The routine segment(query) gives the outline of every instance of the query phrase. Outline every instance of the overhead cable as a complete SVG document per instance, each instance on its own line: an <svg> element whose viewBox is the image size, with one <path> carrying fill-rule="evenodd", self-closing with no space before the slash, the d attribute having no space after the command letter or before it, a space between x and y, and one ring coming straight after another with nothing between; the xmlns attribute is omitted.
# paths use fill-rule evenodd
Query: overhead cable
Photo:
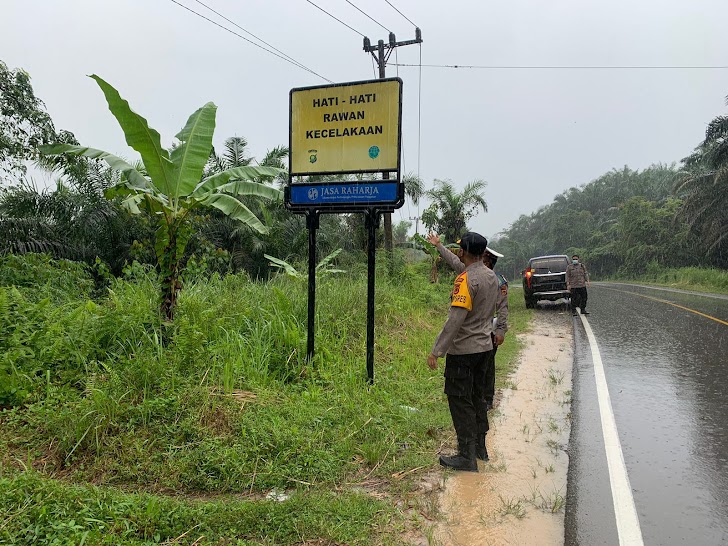
<svg viewBox="0 0 728 546"><path fill-rule="evenodd" d="M385 30L389 32L391 32L392 31L380 23L349 0L344 0L361 13L381 27Z"/></svg>
<svg viewBox="0 0 728 546"><path fill-rule="evenodd" d="M266 48L217 22L175 0L169 0L173 3L189 11L199 17L206 20L211 23L230 33L251 44L293 65L319 77L320 78L330 83L334 82L328 79L309 68L303 65L281 55L271 50Z"/></svg>
<svg viewBox="0 0 728 546"><path fill-rule="evenodd" d="M353 31L363 37L365 37L365 35L352 27L340 19L330 13L316 4L310 0L305 0L309 3L315 7L340 23Z"/></svg>
<svg viewBox="0 0 728 546"><path fill-rule="evenodd" d="M307 69L304 65L271 44L247 30L221 13L211 7L200 0L194 0L199 4L241 30L272 49L287 58L294 63L302 68Z"/></svg>
<svg viewBox="0 0 728 546"><path fill-rule="evenodd" d="M414 26L417 28L417 25L392 4L389 0L384 1L388 4L404 18Z"/></svg>
<svg viewBox="0 0 728 546"><path fill-rule="evenodd" d="M399 63L398 66L406 67L462 69L510 70L647 70L651 69L658 70L667 70L671 69L680 70L689 70L694 69L699 70L722 69L728 69L728 65L631 65L627 66L607 65L561 65L543 66L535 65L531 66L515 65L459 65L421 64L413 64Z"/></svg>

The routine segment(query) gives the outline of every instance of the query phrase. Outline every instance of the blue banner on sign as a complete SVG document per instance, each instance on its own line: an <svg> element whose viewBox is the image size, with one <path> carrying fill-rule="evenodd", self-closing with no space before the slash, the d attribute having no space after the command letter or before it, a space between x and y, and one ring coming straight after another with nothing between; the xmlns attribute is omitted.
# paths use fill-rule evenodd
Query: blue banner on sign
<svg viewBox="0 0 728 546"><path fill-rule="evenodd" d="M296 206L335 205L343 206L361 204L395 204L398 200L398 182L365 182L339 183L330 185L318 184L291 184L290 204Z"/></svg>

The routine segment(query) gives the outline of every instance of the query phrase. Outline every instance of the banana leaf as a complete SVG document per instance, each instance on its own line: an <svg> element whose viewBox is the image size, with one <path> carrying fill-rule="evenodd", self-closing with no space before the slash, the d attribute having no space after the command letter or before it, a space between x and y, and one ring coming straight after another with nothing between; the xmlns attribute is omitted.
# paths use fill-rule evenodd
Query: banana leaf
<svg viewBox="0 0 728 546"><path fill-rule="evenodd" d="M89 76L95 80L105 95L109 109L116 118L124 133L127 144L140 154L145 167L155 186L163 193L171 197L173 193L173 183L174 167L171 162L167 150L162 147L159 133L148 125L147 120L132 110L128 102L121 97L117 90L97 75Z"/></svg>
<svg viewBox="0 0 728 546"><path fill-rule="evenodd" d="M240 221L254 229L261 234L268 234L269 228L264 225L246 206L234 197L226 194L218 193L213 193L198 201L199 203L217 208L230 217Z"/></svg>
<svg viewBox="0 0 728 546"><path fill-rule="evenodd" d="M171 153L171 160L174 166L174 187L172 197L176 198L189 195L199 182L212 149L212 140L215 128L216 105L209 101L190 116L185 126L175 137L181 142Z"/></svg>

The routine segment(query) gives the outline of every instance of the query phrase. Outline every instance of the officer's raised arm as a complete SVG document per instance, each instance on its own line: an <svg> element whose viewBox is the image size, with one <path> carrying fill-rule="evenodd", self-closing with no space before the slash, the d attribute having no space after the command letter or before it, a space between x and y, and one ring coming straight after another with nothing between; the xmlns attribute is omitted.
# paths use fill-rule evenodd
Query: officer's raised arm
<svg viewBox="0 0 728 546"><path fill-rule="evenodd" d="M434 233L429 233L427 239L428 241L435 246L441 256L452 269L457 273L461 273L465 270L465 266L457 255L444 246L441 242L440 236Z"/></svg>

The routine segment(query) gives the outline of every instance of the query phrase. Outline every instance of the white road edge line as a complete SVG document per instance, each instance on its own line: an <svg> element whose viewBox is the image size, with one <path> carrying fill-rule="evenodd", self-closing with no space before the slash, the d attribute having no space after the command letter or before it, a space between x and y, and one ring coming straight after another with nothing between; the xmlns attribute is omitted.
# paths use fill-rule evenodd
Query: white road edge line
<svg viewBox="0 0 728 546"><path fill-rule="evenodd" d="M627 472L607 384L603 364L595 336L586 318L580 313L580 319L585 329L590 346L594 368L601 422L608 466L615 515L620 545L640 546L644 544L637 512Z"/></svg>

